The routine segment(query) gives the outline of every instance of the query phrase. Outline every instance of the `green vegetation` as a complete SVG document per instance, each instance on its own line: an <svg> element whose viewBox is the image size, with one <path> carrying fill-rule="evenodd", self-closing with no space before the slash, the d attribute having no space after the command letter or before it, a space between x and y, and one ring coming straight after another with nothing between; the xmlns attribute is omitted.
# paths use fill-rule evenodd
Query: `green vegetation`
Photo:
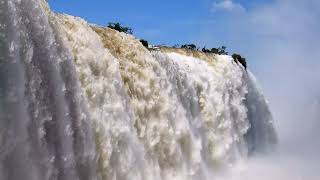
<svg viewBox="0 0 320 180"><path fill-rule="evenodd" d="M122 32L129 34L133 34L133 32L132 28L123 26L119 23L108 23L108 27L117 31Z"/></svg>
<svg viewBox="0 0 320 180"><path fill-rule="evenodd" d="M211 53L211 50L207 49L206 48L205 46L204 49L203 47L201 51L205 53Z"/></svg>
<svg viewBox="0 0 320 180"><path fill-rule="evenodd" d="M186 45L182 45L181 48L186 49L194 50L198 50L197 46L194 44L184 44Z"/></svg>
<svg viewBox="0 0 320 180"><path fill-rule="evenodd" d="M221 46L223 47L215 48L210 49L212 50L206 49L206 47L202 48L202 52L208 53L212 53L222 55L228 55L228 51L227 53L226 48L225 46Z"/></svg>
<svg viewBox="0 0 320 180"><path fill-rule="evenodd" d="M246 60L245 58L241 57L241 55L234 53L232 56L234 60L234 61L238 63L238 62L242 64L245 69L247 69L247 65Z"/></svg>
<svg viewBox="0 0 320 180"><path fill-rule="evenodd" d="M230 54L226 51L226 47L224 46L222 46L218 48L214 48L208 49L205 47L204 47L200 50L205 53L211 53L221 55L226 55ZM235 62L238 63L242 64L242 65L246 70L247 68L247 66L246 59L241 56L241 55L234 53L232 56ZM184 44L186 45L182 45L181 48L193 50L199 50L199 48L194 44ZM178 48L179 46L176 45L172 47L174 48Z"/></svg>
<svg viewBox="0 0 320 180"><path fill-rule="evenodd" d="M212 53L222 55L228 55L228 52L226 51L226 47L224 46L217 48L208 49L205 47L203 47L201 51L205 53ZM180 48L193 50L197 50L201 49L194 44L183 44L185 45L181 45ZM172 47L174 48L178 48L178 46L176 45L174 46Z"/></svg>
<svg viewBox="0 0 320 180"><path fill-rule="evenodd" d="M228 55L228 52L226 51L226 47L224 46L217 48L212 48L211 51L213 53L221 55Z"/></svg>
<svg viewBox="0 0 320 180"><path fill-rule="evenodd" d="M117 31L122 32L129 34L133 34L133 32L132 28L123 26L119 23L118 22L116 23L108 23L108 27ZM220 46L222 47L208 49L205 47L204 47L200 50L205 53L211 53L221 55L226 55L230 54L226 51L226 47L224 46ZM241 55L234 53L232 56L233 60L237 63L240 63L246 70L247 68L247 66L246 59L241 56ZM175 44L177 45L172 46L172 48L179 48L197 51L199 51L200 48L197 45L193 44L186 44L179 46L181 45ZM142 45L148 49L149 49L149 43L147 40L143 39L140 40L140 41Z"/></svg>
<svg viewBox="0 0 320 180"><path fill-rule="evenodd" d="M149 44L147 40L141 39L140 41L144 47L149 48Z"/></svg>

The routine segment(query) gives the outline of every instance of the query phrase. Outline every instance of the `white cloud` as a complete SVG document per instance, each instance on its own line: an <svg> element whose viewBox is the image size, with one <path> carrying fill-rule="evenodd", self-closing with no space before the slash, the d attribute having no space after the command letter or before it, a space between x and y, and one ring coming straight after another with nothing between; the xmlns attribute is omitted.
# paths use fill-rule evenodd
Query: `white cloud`
<svg viewBox="0 0 320 180"><path fill-rule="evenodd" d="M244 12L245 10L244 5L243 7L240 3L236 3L231 0L224 0L219 2L215 2L212 4L211 11L214 12L220 11L237 12Z"/></svg>

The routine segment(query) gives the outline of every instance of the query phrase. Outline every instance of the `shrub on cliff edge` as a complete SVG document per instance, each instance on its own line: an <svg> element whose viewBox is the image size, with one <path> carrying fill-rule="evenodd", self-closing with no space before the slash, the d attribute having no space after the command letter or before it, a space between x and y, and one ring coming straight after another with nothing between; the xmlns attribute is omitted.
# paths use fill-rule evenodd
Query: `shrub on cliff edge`
<svg viewBox="0 0 320 180"><path fill-rule="evenodd" d="M133 34L133 32L132 28L123 26L119 23L108 23L108 26L106 26L117 31L122 32L129 34Z"/></svg>
<svg viewBox="0 0 320 180"><path fill-rule="evenodd" d="M232 56L234 60L234 61L238 63L238 62L242 64L245 69L247 69L247 65L246 60L245 58L241 57L241 55L234 53Z"/></svg>

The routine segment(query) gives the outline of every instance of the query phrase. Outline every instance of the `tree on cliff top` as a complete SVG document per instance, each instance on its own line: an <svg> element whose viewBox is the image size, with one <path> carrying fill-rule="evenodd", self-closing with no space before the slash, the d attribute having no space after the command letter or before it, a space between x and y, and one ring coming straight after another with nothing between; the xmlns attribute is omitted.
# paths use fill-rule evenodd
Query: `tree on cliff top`
<svg viewBox="0 0 320 180"><path fill-rule="evenodd" d="M236 63L238 63L238 62L242 64L245 69L247 69L247 65L246 60L245 58L241 57L241 55L235 53L235 54L232 55L233 58Z"/></svg>
<svg viewBox="0 0 320 180"><path fill-rule="evenodd" d="M228 55L228 51L227 53L226 48L227 47L223 46L218 48L213 48L211 49L211 53L222 55Z"/></svg>
<svg viewBox="0 0 320 180"><path fill-rule="evenodd" d="M183 45L180 47L184 49L197 50L197 46L194 44L186 44L184 45Z"/></svg>
<svg viewBox="0 0 320 180"><path fill-rule="evenodd" d="M141 43L144 47L149 48L149 44L147 40L141 39L140 40Z"/></svg>
<svg viewBox="0 0 320 180"><path fill-rule="evenodd" d="M133 32L132 28L123 26L119 23L108 23L108 26L106 26L117 31L122 32L129 34L133 34Z"/></svg>

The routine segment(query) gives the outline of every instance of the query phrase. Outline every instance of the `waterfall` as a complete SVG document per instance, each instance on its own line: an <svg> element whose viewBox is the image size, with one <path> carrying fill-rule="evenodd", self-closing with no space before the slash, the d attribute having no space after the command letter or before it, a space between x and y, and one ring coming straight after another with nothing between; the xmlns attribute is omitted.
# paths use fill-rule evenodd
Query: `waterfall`
<svg viewBox="0 0 320 180"><path fill-rule="evenodd" d="M0 4L0 141L0 180L7 180L173 180L214 179L214 175L238 162L244 161L252 154L270 150L276 142L276 135L271 114L266 101L256 84L255 77L229 56L190 52L182 49L162 49L158 51L148 51L134 36L90 24L80 18L52 13L44 0L2 0Z"/></svg>
<svg viewBox="0 0 320 180"><path fill-rule="evenodd" d="M94 133L85 99L82 94L75 68L72 62L72 56L55 29L54 22L50 20L51 16L46 9L45 4L39 1L2 1L0 6L1 20L1 65L0 69L1 83L0 95L1 117L0 133L1 137L1 151L0 179L24 179L28 180L61 179L92 179L96 168L95 161L95 152Z"/></svg>

